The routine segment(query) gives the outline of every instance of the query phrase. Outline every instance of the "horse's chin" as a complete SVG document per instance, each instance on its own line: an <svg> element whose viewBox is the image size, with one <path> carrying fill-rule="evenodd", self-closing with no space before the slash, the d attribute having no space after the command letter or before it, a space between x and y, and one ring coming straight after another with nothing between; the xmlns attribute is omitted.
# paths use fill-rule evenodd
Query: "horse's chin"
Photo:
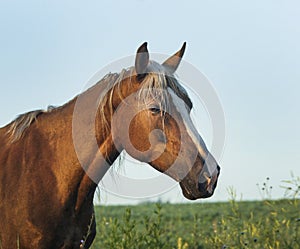
<svg viewBox="0 0 300 249"><path fill-rule="evenodd" d="M180 182L180 186L182 190L182 193L184 197L190 200L195 200L199 198L196 193L193 192L191 188L182 182Z"/></svg>
<svg viewBox="0 0 300 249"><path fill-rule="evenodd" d="M189 200L195 200L198 198L194 197L194 195L190 192L188 192L182 189L182 193L185 198Z"/></svg>

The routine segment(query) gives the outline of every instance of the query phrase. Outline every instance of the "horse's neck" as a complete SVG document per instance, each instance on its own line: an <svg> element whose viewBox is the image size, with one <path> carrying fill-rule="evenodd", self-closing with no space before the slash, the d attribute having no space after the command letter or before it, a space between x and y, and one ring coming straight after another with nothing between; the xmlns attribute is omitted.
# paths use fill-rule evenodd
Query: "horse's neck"
<svg viewBox="0 0 300 249"><path fill-rule="evenodd" d="M70 188L77 193L76 202L76 210L80 210L86 201L87 197L92 200L97 184L102 178L119 154L115 148L110 133L103 135L96 134L100 132L95 127L95 108L98 106L97 101L102 89L101 87L94 87L94 89L85 92L73 100L49 114L44 116L42 121L42 115L40 124L44 123L48 128L48 133L52 133L54 141L49 141L52 145L59 162L59 166L54 166L54 172L58 181L59 194L63 202L67 201L68 195Z"/></svg>

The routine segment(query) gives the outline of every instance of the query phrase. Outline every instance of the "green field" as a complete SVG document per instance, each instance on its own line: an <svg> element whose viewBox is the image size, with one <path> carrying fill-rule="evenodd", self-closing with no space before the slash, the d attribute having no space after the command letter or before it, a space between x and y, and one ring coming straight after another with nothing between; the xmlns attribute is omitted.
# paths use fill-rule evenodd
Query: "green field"
<svg viewBox="0 0 300 249"><path fill-rule="evenodd" d="M96 206L97 236L91 248L96 249L161 249L165 248L184 249L223 249L227 248L274 249L300 249L300 201L299 196L300 190L299 177L294 181L285 181L291 186L286 188L286 194L282 200L270 200L270 187L265 182L261 189L264 196L262 201L243 202L235 200L235 194L233 190L229 191L231 196L230 201L221 203L170 204L166 203L146 203L135 206Z"/></svg>

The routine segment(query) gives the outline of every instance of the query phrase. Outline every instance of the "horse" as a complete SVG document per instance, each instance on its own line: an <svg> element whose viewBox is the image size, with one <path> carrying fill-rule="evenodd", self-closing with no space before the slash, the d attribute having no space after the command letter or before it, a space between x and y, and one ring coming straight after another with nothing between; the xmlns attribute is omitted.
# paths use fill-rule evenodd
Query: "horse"
<svg viewBox="0 0 300 249"><path fill-rule="evenodd" d="M137 49L134 66L124 69L119 73L109 73L94 85L62 106L33 111L20 115L13 121L0 129L0 248L5 249L17 248L24 249L70 249L89 248L95 238L96 228L93 200L97 185L109 168L120 155L123 150L137 160L147 163L155 169L169 176L179 183L183 194L187 199L194 200L212 196L216 187L220 169L219 165L210 153L191 120L190 115L193 104L186 91L174 75L181 61L187 44L161 64L150 60L146 41Z"/></svg>

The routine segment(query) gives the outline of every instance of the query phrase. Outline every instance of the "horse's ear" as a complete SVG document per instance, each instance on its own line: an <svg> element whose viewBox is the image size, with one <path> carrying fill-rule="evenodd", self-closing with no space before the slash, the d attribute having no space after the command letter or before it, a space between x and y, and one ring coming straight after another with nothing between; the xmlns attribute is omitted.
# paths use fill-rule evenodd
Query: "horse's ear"
<svg viewBox="0 0 300 249"><path fill-rule="evenodd" d="M149 55L147 47L147 42L145 42L138 48L135 60L135 66L136 72L138 75L142 75L146 74L146 70L149 62Z"/></svg>
<svg viewBox="0 0 300 249"><path fill-rule="evenodd" d="M162 65L167 68L170 73L173 74L176 70L178 67L180 63L182 58L185 51L186 46L186 42L184 42L182 48L172 56L167 59Z"/></svg>

